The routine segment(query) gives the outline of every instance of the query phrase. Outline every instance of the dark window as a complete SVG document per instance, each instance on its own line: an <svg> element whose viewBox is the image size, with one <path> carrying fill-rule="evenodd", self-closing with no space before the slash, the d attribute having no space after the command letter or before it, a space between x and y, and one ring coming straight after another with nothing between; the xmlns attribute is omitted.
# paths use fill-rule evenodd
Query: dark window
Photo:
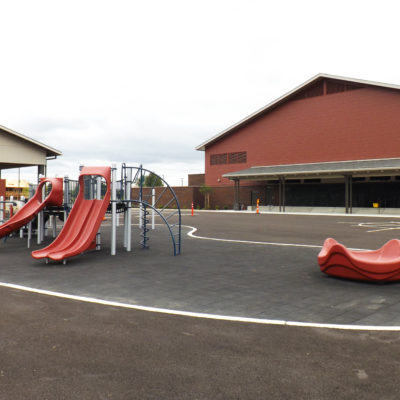
<svg viewBox="0 0 400 400"><path fill-rule="evenodd" d="M227 164L227 153L222 153L224 154L214 154L210 156L210 164L212 165Z"/></svg>
<svg viewBox="0 0 400 400"><path fill-rule="evenodd" d="M229 153L229 164L240 163L246 163L247 159L247 152L232 152L234 153Z"/></svg>
<svg viewBox="0 0 400 400"><path fill-rule="evenodd" d="M223 153L219 154L212 154L210 157L210 165L232 164L241 163L246 163L247 161L247 152L242 152Z"/></svg>

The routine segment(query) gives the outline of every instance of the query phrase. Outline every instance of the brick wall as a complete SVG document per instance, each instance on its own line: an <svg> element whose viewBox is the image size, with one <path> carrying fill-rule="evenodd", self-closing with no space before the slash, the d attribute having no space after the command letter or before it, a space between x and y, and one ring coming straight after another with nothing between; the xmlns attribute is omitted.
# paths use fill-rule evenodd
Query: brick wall
<svg viewBox="0 0 400 400"><path fill-rule="evenodd" d="M190 209L193 201L195 210L196 208L204 209L204 197L200 192L199 187L190 186L186 187L179 186L177 187L172 187L178 199L181 209ZM213 186L210 195L210 208L213 209L219 208L220 209L233 209L234 197L234 187L219 187ZM263 204L265 200L265 185L263 186L240 186L240 199L239 203L243 205L246 209L252 202L252 192L257 192L260 199L260 204ZM169 191L165 191L158 203L158 208L161 208L169 202L171 198ZM132 198L136 199L139 198L139 188L132 188ZM165 187L157 187L155 196L156 200L165 189ZM149 189L144 188L144 199L149 202L151 202L149 196ZM255 202L255 198L253 198L253 203ZM175 203L171 202L171 206Z"/></svg>
<svg viewBox="0 0 400 400"><path fill-rule="evenodd" d="M188 174L188 186L200 186L204 184L205 180L205 175L204 173L202 174Z"/></svg>
<svg viewBox="0 0 400 400"><path fill-rule="evenodd" d="M196 205L194 206L200 205L200 209L204 207L204 200L203 196L199 193L199 187L191 187L179 186L177 187L172 187L178 199L180 207L183 208L190 209L192 202ZM159 199L157 204L157 208L161 208L166 205L173 198L169 190L165 190L165 187L155 187L155 199ZM150 192L150 188L143 188L143 199L151 204ZM139 188L132 188L132 199L139 199ZM169 206L172 206L176 203L171 202Z"/></svg>
<svg viewBox="0 0 400 400"><path fill-rule="evenodd" d="M0 179L0 196L3 196L4 199L6 195L6 179Z"/></svg>
<svg viewBox="0 0 400 400"><path fill-rule="evenodd" d="M233 209L234 199L234 187L230 186L223 186L225 187L217 186L213 186L210 195L210 208L213 209L219 208L220 209L228 208L229 209ZM252 204L252 200L255 205L256 197L260 198L261 205L265 200L265 185L263 186L240 186L239 195L239 202L242 207L246 208ZM252 191L253 193L253 199L252 196Z"/></svg>
<svg viewBox="0 0 400 400"><path fill-rule="evenodd" d="M210 186L230 186L233 182L221 177L224 173L236 171L255 166L261 166L336 161L388 158L399 158L400 138L398 130L400 123L400 92L388 89L367 87L367 88L291 101L285 103L211 145L206 149L205 162L206 184ZM210 155L215 154L247 151L247 163L219 165L210 165Z"/></svg>

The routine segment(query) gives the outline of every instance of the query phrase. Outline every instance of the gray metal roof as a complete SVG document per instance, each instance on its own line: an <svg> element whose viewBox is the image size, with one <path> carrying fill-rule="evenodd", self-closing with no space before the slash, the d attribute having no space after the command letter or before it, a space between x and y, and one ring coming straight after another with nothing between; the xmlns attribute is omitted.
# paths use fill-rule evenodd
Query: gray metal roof
<svg viewBox="0 0 400 400"><path fill-rule="evenodd" d="M231 126L197 146L195 149L198 150L205 151L205 147L227 135L232 131L247 123L274 108L285 101L290 97L304 89L306 87L322 79L329 79L368 86L373 86L396 90L400 90L400 86L396 85L371 81L344 77L320 73L310 79L292 90L253 113Z"/></svg>
<svg viewBox="0 0 400 400"><path fill-rule="evenodd" d="M345 161L301 164L266 166L258 166L224 174L223 177L230 179L262 180L269 179L273 179L281 177L293 178L312 177L330 177L341 176L350 174L356 176L394 174L400 175L400 158L394 158L392 159L378 159L351 161Z"/></svg>

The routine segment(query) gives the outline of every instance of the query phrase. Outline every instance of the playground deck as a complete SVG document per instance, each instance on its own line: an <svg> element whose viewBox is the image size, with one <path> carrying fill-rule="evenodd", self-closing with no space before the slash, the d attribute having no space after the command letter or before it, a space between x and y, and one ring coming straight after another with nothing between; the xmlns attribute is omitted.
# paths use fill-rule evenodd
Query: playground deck
<svg viewBox="0 0 400 400"><path fill-rule="evenodd" d="M399 332L363 330L355 331L268 325L206 319L120 308L59 298L1 287L2 354L1 395L5 398L23 399L28 390L31 398L146 399L307 398L312 399L397 398L396 380L400 351ZM316 258L324 239L331 235L352 248L374 249L398 234L400 223L396 218L385 218L309 216L203 212L184 216L182 254L174 258L169 237L161 224L150 235L150 249L144 250L137 244L138 234L134 230L133 253L126 253L120 245L115 256L110 257L109 220L103 223L102 250L69 259L67 265L33 260L24 240L10 238L0 246L0 282L96 299L186 312L216 314L241 318L269 319L289 323L364 325L375 329L379 326L400 327L400 294L397 283L379 285L336 279L320 273Z"/></svg>

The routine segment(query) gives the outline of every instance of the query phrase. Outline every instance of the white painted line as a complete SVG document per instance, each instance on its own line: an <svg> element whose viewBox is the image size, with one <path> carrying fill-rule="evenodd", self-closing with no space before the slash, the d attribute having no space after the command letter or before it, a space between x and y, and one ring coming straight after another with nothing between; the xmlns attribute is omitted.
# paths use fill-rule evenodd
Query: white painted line
<svg viewBox="0 0 400 400"><path fill-rule="evenodd" d="M197 230L197 228L191 226L185 225L181 225L191 229L192 230L188 232L187 235L193 238L207 240L227 242L241 243L250 244L264 245L283 246L301 247L310 248L316 248L320 249L323 247L320 245L310 245L302 244L286 243L272 242L250 241L243 240L227 239L207 237L195 235L194 234Z"/></svg>
<svg viewBox="0 0 400 400"><path fill-rule="evenodd" d="M251 241L241 240L227 239L207 237L195 235L194 234L197 230L197 228L190 226L186 225L182 225L182 226L193 229L186 234L193 238L198 239L218 241L229 242L249 244L265 245L276 246L290 246L294 247L315 248L322 249L323 245L317 245L295 244L291 243L269 242ZM357 251L371 251L370 249L352 248L348 248L348 250Z"/></svg>
<svg viewBox="0 0 400 400"><path fill-rule="evenodd" d="M260 215L279 215L312 216L320 216L352 218L357 218L361 217L370 218L400 218L400 214L373 214L355 213L349 214L337 212L315 212L287 211L283 212L275 211L260 210ZM195 211L199 213L220 213L243 214L255 214L257 211L249 210L200 210L196 209Z"/></svg>
<svg viewBox="0 0 400 400"><path fill-rule="evenodd" d="M152 307L143 306L111 301L88 297L68 294L46 290L38 289L19 285L0 282L0 286L23 291L50 296L66 299L102 305L160 313L166 314L208 319L228 321L234 322L253 323L268 325L275 325L301 327L324 328L329 329L352 330L383 331L400 331L400 326L348 325L301 322L281 320L242 317L218 315L183 311Z"/></svg>
<svg viewBox="0 0 400 400"><path fill-rule="evenodd" d="M395 221L383 222L384 223L374 222L361 222L357 223L351 222L346 222L341 221L336 223L345 224L349 224L354 227L376 228L378 229L375 229L366 231L367 233L371 233L384 231L395 230L399 230L400 228L400 223Z"/></svg>

